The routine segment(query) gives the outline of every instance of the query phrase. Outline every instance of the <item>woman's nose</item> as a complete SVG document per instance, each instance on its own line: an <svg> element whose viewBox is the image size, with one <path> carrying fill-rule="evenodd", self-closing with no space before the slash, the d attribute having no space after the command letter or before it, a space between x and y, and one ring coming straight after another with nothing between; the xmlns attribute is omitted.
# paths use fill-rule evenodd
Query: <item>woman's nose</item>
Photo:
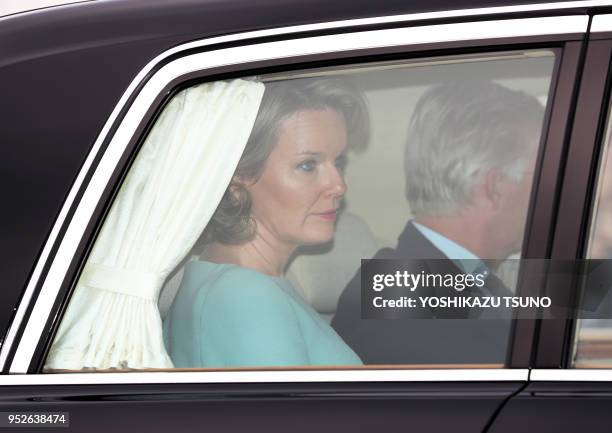
<svg viewBox="0 0 612 433"><path fill-rule="evenodd" d="M342 171L334 165L330 175L328 190L329 194L333 196L339 197L343 196L346 192L347 188Z"/></svg>

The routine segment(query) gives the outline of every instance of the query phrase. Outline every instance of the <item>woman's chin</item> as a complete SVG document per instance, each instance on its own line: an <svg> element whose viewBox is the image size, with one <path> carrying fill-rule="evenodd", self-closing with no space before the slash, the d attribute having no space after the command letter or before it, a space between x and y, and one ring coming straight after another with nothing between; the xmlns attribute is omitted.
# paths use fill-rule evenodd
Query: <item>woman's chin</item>
<svg viewBox="0 0 612 433"><path fill-rule="evenodd" d="M334 230L324 231L319 231L316 233L311 233L303 239L302 245L315 245L324 244L329 242L333 240L334 236Z"/></svg>

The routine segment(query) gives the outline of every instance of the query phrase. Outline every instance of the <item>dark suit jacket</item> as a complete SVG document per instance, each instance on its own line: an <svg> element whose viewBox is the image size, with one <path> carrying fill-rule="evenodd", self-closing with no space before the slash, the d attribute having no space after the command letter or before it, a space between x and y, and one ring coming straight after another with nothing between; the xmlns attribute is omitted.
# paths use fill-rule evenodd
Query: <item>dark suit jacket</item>
<svg viewBox="0 0 612 433"><path fill-rule="evenodd" d="M462 364L505 363L511 319L439 319L432 313L431 318L386 320L361 319L361 298L360 273L358 272L342 293L332 325L349 346L353 348L365 364ZM385 248L377 252L374 258L379 259L448 259L445 255L430 242L410 221L400 236L396 249ZM496 276L490 274L485 283L486 291L494 295L503 296L512 296L510 292Z"/></svg>

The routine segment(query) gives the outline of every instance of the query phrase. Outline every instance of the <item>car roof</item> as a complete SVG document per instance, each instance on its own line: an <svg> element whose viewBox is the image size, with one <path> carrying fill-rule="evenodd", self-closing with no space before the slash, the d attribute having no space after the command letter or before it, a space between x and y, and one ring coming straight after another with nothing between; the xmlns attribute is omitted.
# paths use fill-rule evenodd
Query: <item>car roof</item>
<svg viewBox="0 0 612 433"><path fill-rule="evenodd" d="M91 44L117 44L135 40L154 39L179 36L185 41L216 35L269 28L370 17L398 15L437 11L502 6L512 6L542 3L537 1L445 0L416 1L394 0L375 2L368 0L335 1L319 0L259 0L255 1L207 0L98 0L46 8L0 18L0 49L3 53L1 65L26 57L35 57L59 50L79 49ZM572 3L560 1L547 3Z"/></svg>
<svg viewBox="0 0 612 433"><path fill-rule="evenodd" d="M95 1L93 0L6 0L0 4L0 17L8 15L21 13L38 9L50 7L54 7L65 4L83 1Z"/></svg>

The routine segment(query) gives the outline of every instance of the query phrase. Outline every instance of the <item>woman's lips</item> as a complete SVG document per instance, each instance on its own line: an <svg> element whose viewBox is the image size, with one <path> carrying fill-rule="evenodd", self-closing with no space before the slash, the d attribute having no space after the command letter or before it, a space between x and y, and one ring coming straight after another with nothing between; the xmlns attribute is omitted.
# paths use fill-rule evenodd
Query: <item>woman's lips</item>
<svg viewBox="0 0 612 433"><path fill-rule="evenodd" d="M321 218L325 220L334 221L337 217L337 212L335 209L331 210L319 213L315 213L314 215Z"/></svg>

